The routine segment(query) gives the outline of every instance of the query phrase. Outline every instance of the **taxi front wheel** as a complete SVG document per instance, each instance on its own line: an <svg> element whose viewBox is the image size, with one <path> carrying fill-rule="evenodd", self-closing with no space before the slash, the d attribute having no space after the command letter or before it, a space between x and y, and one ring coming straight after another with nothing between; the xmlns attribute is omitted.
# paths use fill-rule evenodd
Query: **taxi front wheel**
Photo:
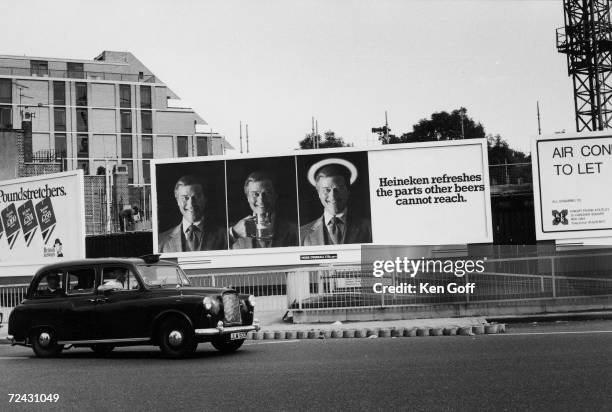
<svg viewBox="0 0 612 412"><path fill-rule="evenodd" d="M192 355L198 345L193 335L193 331L190 326L186 321L177 319L170 319L165 321L164 321L159 330L159 345L162 352L167 358L180 358Z"/></svg>
<svg viewBox="0 0 612 412"><path fill-rule="evenodd" d="M55 357L59 355L63 349L63 345L59 345L57 342L57 337L54 331L50 329L40 329L33 332L30 337L32 348L36 356L44 358Z"/></svg>

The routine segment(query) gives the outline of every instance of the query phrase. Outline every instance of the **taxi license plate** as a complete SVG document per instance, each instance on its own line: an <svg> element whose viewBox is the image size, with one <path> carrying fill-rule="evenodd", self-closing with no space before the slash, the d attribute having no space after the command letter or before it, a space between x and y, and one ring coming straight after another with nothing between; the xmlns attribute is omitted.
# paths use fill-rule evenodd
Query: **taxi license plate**
<svg viewBox="0 0 612 412"><path fill-rule="evenodd" d="M247 335L247 333L245 332L235 332L230 334L230 340L233 340L246 339Z"/></svg>

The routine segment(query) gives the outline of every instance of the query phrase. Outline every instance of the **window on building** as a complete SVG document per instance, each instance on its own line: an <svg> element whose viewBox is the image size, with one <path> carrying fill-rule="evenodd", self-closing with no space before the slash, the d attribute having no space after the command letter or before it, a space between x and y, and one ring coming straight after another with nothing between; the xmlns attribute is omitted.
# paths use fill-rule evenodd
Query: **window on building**
<svg viewBox="0 0 612 412"><path fill-rule="evenodd" d="M80 158L89 158L89 154L88 135L79 135L81 134L77 135L77 157Z"/></svg>
<svg viewBox="0 0 612 412"><path fill-rule="evenodd" d="M208 155L208 141L207 137L203 136L198 136L197 139L196 143L197 142L196 146L197 156L204 156Z"/></svg>
<svg viewBox="0 0 612 412"><path fill-rule="evenodd" d="M0 106L0 128L9 128L9 129L13 127L12 122L12 110L11 106Z"/></svg>
<svg viewBox="0 0 612 412"><path fill-rule="evenodd" d="M76 105L79 106L87 106L88 99L87 90L87 83L75 83L76 93Z"/></svg>
<svg viewBox="0 0 612 412"><path fill-rule="evenodd" d="M142 109L141 114L142 133L151 133L153 132L152 123L152 112L147 110L143 110Z"/></svg>
<svg viewBox="0 0 612 412"><path fill-rule="evenodd" d="M66 157L67 149L67 143L66 134L59 133L55 133L55 147L56 157L58 157L62 158Z"/></svg>
<svg viewBox="0 0 612 412"><path fill-rule="evenodd" d="M87 160L78 160L77 163L77 168L83 170L85 175L89 175L89 161Z"/></svg>
<svg viewBox="0 0 612 412"><path fill-rule="evenodd" d="M142 158L146 159L150 159L153 158L153 137L151 136L142 136Z"/></svg>
<svg viewBox="0 0 612 412"><path fill-rule="evenodd" d="M132 136L130 135L122 135L121 138L121 157L124 159L129 159L133 158L132 140Z"/></svg>
<svg viewBox="0 0 612 412"><path fill-rule="evenodd" d="M61 81L53 81L53 99L54 105L57 105L64 106L66 103L65 82Z"/></svg>
<svg viewBox="0 0 612 412"><path fill-rule="evenodd" d="M143 179L145 184L150 184L151 180L150 175L150 161L148 160L144 160L142 161L143 165Z"/></svg>
<svg viewBox="0 0 612 412"><path fill-rule="evenodd" d="M66 134L55 133L54 140L55 138L55 158L62 163L62 171L67 170L67 141Z"/></svg>
<svg viewBox="0 0 612 412"><path fill-rule="evenodd" d="M151 87L149 86L140 86L141 108L148 108L148 109L152 108L151 99Z"/></svg>
<svg viewBox="0 0 612 412"><path fill-rule="evenodd" d="M128 176L128 182L129 184L133 184L134 182L134 173L133 166L134 162L131 160L124 160L121 162L127 166Z"/></svg>
<svg viewBox="0 0 612 412"><path fill-rule="evenodd" d="M12 102L12 83L11 79L0 79L0 103L11 104Z"/></svg>
<svg viewBox="0 0 612 412"><path fill-rule="evenodd" d="M131 107L131 89L130 85L122 85L124 84L120 85L120 107Z"/></svg>
<svg viewBox="0 0 612 412"><path fill-rule="evenodd" d="M67 64L67 77L72 78L78 78L82 79L85 78L84 73L84 67L83 63L79 63L69 62Z"/></svg>
<svg viewBox="0 0 612 412"><path fill-rule="evenodd" d="M64 108L54 108L54 129L57 131L66 131L66 109Z"/></svg>
<svg viewBox="0 0 612 412"><path fill-rule="evenodd" d="M130 110L121 110L120 114L121 124L121 132L124 133L131 133L132 131L132 115Z"/></svg>
<svg viewBox="0 0 612 412"><path fill-rule="evenodd" d="M48 75L48 61L32 60L30 62L31 74L34 75L39 76Z"/></svg>
<svg viewBox="0 0 612 412"><path fill-rule="evenodd" d="M177 156L180 157L187 157L188 155L188 140L187 136L178 136L177 139Z"/></svg>
<svg viewBox="0 0 612 412"><path fill-rule="evenodd" d="M88 131L88 114L87 109L76 109L77 125L77 131L80 132L84 132Z"/></svg>

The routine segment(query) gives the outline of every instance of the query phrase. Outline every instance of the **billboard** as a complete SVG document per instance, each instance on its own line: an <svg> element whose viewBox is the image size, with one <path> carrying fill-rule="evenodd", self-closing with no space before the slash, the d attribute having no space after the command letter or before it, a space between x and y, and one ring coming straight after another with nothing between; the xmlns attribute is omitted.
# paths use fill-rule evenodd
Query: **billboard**
<svg viewBox="0 0 612 412"><path fill-rule="evenodd" d="M154 249L166 257L176 257L186 266L191 262L208 267L224 267L333 262L356 262L360 260L360 246L364 244L449 245L492 242L487 152L485 139L472 139L463 141L435 142L382 146L366 150L353 148L296 151L289 154L260 156L244 155L152 160L153 225Z"/></svg>
<svg viewBox="0 0 612 412"><path fill-rule="evenodd" d="M5 274L16 275L19 270L13 270L19 266L37 266L63 259L85 258L85 240L83 174L81 170L73 171L0 182L0 275Z"/></svg>
<svg viewBox="0 0 612 412"><path fill-rule="evenodd" d="M595 238L603 238L612 236L612 134L603 132L566 135L538 136L532 140L534 196L536 223L536 239L541 240L553 240Z"/></svg>

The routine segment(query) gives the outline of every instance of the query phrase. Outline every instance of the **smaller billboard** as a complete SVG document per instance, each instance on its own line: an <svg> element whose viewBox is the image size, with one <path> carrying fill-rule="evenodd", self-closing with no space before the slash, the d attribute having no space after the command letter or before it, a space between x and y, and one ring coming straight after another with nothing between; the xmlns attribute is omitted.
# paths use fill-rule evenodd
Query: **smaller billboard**
<svg viewBox="0 0 612 412"><path fill-rule="evenodd" d="M603 132L566 135L538 136L532 140L532 158L536 225L536 239L541 240L551 240L612 237L612 134Z"/></svg>
<svg viewBox="0 0 612 412"><path fill-rule="evenodd" d="M54 262L59 259L76 259L85 257L85 237L83 175L81 170L73 171L0 182L0 275L16 273L6 268L26 266L30 267Z"/></svg>

